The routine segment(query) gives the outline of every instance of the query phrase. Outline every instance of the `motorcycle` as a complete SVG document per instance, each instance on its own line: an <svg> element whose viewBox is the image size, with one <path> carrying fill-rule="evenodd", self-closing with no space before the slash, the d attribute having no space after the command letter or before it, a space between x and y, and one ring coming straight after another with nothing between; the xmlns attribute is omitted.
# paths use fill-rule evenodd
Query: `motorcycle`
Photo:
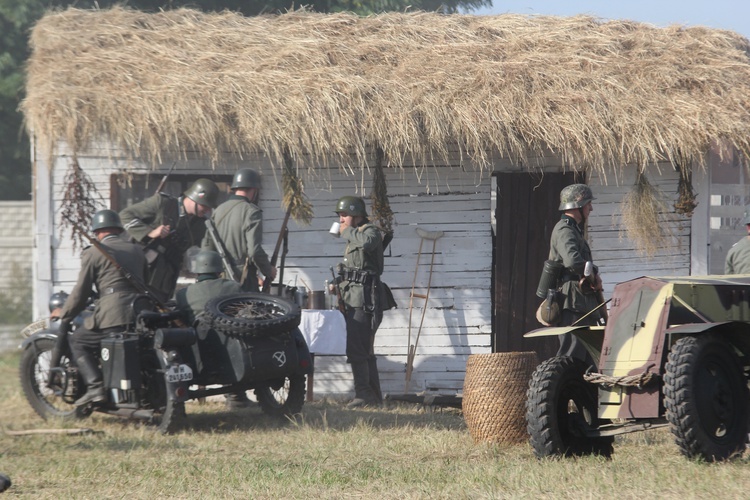
<svg viewBox="0 0 750 500"><path fill-rule="evenodd" d="M75 407L74 403L87 390L70 353L68 341L92 306L75 320L67 339L58 339L60 321L29 325L25 330L28 335L21 345L23 352L20 368L22 390L33 409L43 418L84 419L94 411L143 421L156 426L161 433L173 432L186 415L185 402L210 396L254 390L259 406L266 415L282 417L300 413L304 403L307 375L312 373L312 359L307 344L298 327L301 314L299 307L287 299L259 293L244 293L213 299L206 304L204 311L191 326L174 326L184 319L182 312L173 310L161 311L149 296L139 296L132 305L136 322L125 331L108 336L101 342L100 361L107 401ZM57 367L52 367L52 349L61 341L63 354Z"/></svg>

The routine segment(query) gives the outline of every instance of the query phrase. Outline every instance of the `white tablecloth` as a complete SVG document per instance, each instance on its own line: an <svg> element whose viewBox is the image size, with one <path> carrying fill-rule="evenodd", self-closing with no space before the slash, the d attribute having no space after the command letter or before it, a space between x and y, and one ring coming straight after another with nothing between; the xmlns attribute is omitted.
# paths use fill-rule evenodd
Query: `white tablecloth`
<svg viewBox="0 0 750 500"><path fill-rule="evenodd" d="M339 310L321 310L303 309L301 317L300 329L309 346L310 351L315 354L328 355L345 355L346 343L346 328L345 319Z"/></svg>

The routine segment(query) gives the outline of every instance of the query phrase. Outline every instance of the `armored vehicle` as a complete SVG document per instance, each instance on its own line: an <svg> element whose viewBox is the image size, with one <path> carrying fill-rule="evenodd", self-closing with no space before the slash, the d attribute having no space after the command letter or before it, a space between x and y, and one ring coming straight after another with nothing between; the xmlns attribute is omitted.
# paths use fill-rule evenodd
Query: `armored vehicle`
<svg viewBox="0 0 750 500"><path fill-rule="evenodd" d="M688 457L716 461L739 456L744 451L748 433L748 377L750 370L750 276L677 277L661 278L643 277L618 284L612 295L607 326L578 326L545 328L526 333L525 338L570 333L582 340L595 362L594 366L570 357L554 357L541 363L532 376L527 394L526 419L531 444L537 457L556 455L612 454L614 435L668 426L682 453Z"/></svg>

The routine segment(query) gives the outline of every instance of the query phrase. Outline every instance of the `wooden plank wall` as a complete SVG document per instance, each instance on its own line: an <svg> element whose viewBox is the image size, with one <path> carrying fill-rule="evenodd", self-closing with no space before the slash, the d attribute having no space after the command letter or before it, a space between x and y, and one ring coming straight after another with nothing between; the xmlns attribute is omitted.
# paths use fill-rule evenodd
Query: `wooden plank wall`
<svg viewBox="0 0 750 500"><path fill-rule="evenodd" d="M412 284L416 282L416 291L424 293L427 282L432 244L425 240L416 280L415 273L420 239L415 228L444 232L444 236L437 240L431 290L420 337L409 393L429 389L456 392L462 388L466 360L471 353L490 352L491 308L490 300L492 249L490 218L490 179L486 171L482 173L453 165L437 165L416 170L411 167L387 170L389 199L395 216L394 224L395 236L386 255L384 280L391 288L400 307L386 313L376 338L376 347L384 392L404 393L406 357L409 334L409 300ZM331 276L329 267L339 263L345 243L327 233L331 223L338 218L333 212L337 198L346 194L370 196L372 171L331 165L302 171L306 192L314 207L315 217L308 227L290 221L289 252L286 257L285 282L320 290ZM274 176L269 159L256 157L242 161L227 157L214 171L234 173L238 168L255 168L262 171L264 186L260 204L264 212L264 249L271 254L284 214L280 206L280 177ZM50 283L37 283L37 295L48 297L51 290L71 290L75 283L80 263L80 250L73 251L69 235L59 235L59 216L51 216L56 224L52 238L52 279ZM103 207L108 206L110 174L123 170L133 173L149 173L147 166L117 156L117 151L102 147L78 156L79 163L99 189ZM343 356L316 356L315 390L317 394L346 395L352 392L351 374ZM52 213L57 214L62 201L62 184L67 170L68 158L59 157L52 172ZM212 167L198 157L178 160L177 174L208 172ZM425 301L415 299L410 335L416 336ZM166 158L157 171L167 171L172 160Z"/></svg>
<svg viewBox="0 0 750 500"><path fill-rule="evenodd" d="M621 205L623 198L632 188L635 182L635 166L627 166L622 169L619 178L610 177L604 180L601 176L593 175L589 182L597 199L594 203L594 210L590 216L588 226L588 237L596 264L600 267L605 289L605 297L610 297L615 284L642 276L683 276L690 275L690 252L691 218L675 213L673 205L678 198L678 173L667 163L647 168L646 174L649 182L663 193L663 198L668 210L660 215L666 229L672 235L667 245L659 249L652 258L638 252L633 241L627 238L622 224Z"/></svg>
<svg viewBox="0 0 750 500"><path fill-rule="evenodd" d="M405 366L409 332L409 297L414 277L420 240L415 228L445 232L437 242L432 288L419 343L410 392L437 390L448 393L462 389L466 360L470 354L490 352L492 303L490 298L493 239L491 227L491 182L487 171L479 172L457 156L454 164L387 170L389 199L395 216L395 237L387 254L384 280L392 289L400 308L387 312L375 341L384 392L404 393ZM688 275L690 270L690 219L669 211L662 216L675 235L670 245L650 259L638 254L631 242L621 234L620 202L635 181L635 168L625 167L620 178L591 177L590 182L597 198L589 224L589 237L596 261L601 267L605 284L605 295L610 295L615 283L644 275ZM341 165L312 165L308 160L302 170L307 195L314 206L315 217L309 227L290 222L289 252L286 258L285 282L321 290L344 250L342 241L328 235L336 200L344 194L370 195L372 171ZM62 196L62 184L70 160L62 151L48 180L37 179L36 206L38 223L36 237L36 252L40 260L35 278L35 301L38 315L45 314L46 302L52 290L70 290L76 281L79 265L79 251L72 252L69 235L60 235L58 213ZM201 174L212 170L230 174L243 167L257 168L265 176L261 204L264 211L265 249L271 254L284 214L280 206L280 175L274 174L270 160L259 155L241 160L227 156L216 167L194 154L178 161L178 173ZM116 150L99 145L77 159L99 189L103 207L108 203L110 174L125 170L135 173L149 173L147 165L129 160ZM351 373L342 356L320 356L316 358L315 393L340 396L352 393ZM648 170L649 181L664 192L669 205L677 198L677 173L667 164ZM425 240L416 281L418 292L426 286L431 243ZM416 299L413 312L411 334L415 337L423 305ZM494 168L521 172L523 167L504 159L497 161ZM167 158L156 170L164 173L172 162ZM43 158L37 158L39 172L46 172ZM45 258L51 275L45 274Z"/></svg>

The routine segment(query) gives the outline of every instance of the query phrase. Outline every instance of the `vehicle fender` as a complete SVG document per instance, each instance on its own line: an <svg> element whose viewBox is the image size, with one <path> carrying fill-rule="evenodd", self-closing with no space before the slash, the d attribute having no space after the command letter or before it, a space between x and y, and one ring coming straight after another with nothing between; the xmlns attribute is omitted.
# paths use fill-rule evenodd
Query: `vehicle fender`
<svg viewBox="0 0 750 500"><path fill-rule="evenodd" d="M575 334L586 334L590 332L596 334L603 336L605 327L603 326L588 326L584 325L582 326L547 327L534 330L523 335L526 338L532 338L548 336L555 336L568 333Z"/></svg>
<svg viewBox="0 0 750 500"><path fill-rule="evenodd" d="M556 336L568 333L576 336L589 353L594 361L598 364L600 358L604 340L605 326L591 326L583 325L581 326L551 327L538 329L524 334L524 338L533 338L549 336Z"/></svg>
<svg viewBox="0 0 750 500"><path fill-rule="evenodd" d="M43 339L48 339L56 341L58 337L58 330L44 329L39 331L38 331L23 340L23 341L19 347L24 350L32 344L38 340Z"/></svg>
<svg viewBox="0 0 750 500"><path fill-rule="evenodd" d="M672 327L665 330L665 334L691 335L694 334L707 332L714 329L724 329L721 327L732 326L740 322L729 321L724 322L706 323L696 323L684 324Z"/></svg>
<svg viewBox="0 0 750 500"><path fill-rule="evenodd" d="M168 355L167 351L155 349L155 353L159 361L163 374L167 398L176 402L185 402L188 398L190 382L188 381L169 382L167 379L167 369L173 364L167 359ZM178 363L190 365L184 361L180 355ZM182 387L181 397L177 396L179 387ZM195 367L190 367L195 375L196 372Z"/></svg>

